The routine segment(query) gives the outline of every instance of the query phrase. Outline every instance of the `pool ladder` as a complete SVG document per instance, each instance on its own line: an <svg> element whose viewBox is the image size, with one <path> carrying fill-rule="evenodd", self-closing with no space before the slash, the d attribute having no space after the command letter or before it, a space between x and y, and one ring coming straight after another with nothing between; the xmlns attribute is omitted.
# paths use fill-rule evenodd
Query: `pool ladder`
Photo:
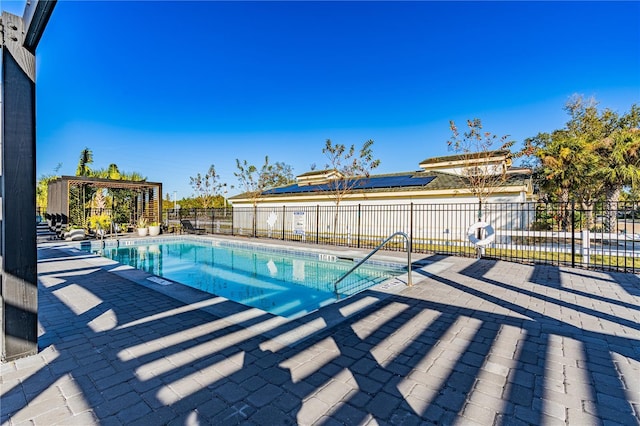
<svg viewBox="0 0 640 426"><path fill-rule="evenodd" d="M407 286L412 286L412 279L411 256L411 247L410 240L406 233L398 231L394 233L387 238L365 257L359 261L356 265L338 279L334 284L334 291L338 299L339 297L338 288L338 284L370 258L374 254L379 250L392 239L397 236L401 236L405 238L407 242L407 271L408 273Z"/></svg>

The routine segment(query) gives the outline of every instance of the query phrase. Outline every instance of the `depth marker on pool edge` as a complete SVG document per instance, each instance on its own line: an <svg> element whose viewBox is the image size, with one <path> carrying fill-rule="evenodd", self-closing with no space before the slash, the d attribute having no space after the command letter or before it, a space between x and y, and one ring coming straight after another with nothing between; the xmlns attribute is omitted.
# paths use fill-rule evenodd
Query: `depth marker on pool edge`
<svg viewBox="0 0 640 426"><path fill-rule="evenodd" d="M173 283L170 281L168 281L158 277L152 276L153 277L148 277L147 280L151 281L158 284L165 286Z"/></svg>

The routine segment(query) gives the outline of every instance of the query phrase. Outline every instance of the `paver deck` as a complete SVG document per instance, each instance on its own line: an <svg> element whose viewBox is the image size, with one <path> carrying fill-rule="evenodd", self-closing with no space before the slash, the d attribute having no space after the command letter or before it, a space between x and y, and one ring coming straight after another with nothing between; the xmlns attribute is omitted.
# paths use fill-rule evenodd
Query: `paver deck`
<svg viewBox="0 0 640 426"><path fill-rule="evenodd" d="M119 270L83 253L48 244L39 246L39 354L0 365L0 422L4 425L196 425L213 424L284 425L385 424L530 425L640 425L640 279L635 275L440 256L421 257L413 273L414 286L392 284L371 290L292 322L203 293L172 293L170 287L125 276Z"/></svg>

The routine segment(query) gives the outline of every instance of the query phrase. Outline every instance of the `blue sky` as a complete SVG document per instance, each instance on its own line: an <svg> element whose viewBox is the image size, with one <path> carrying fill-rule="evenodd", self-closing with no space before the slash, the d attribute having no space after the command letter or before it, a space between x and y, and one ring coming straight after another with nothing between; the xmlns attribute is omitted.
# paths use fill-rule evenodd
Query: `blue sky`
<svg viewBox="0 0 640 426"><path fill-rule="evenodd" d="M575 93L597 98L601 105L623 113L640 100L640 2L318 2L118 1L59 1L37 51L37 176L53 173L57 163L63 163L59 173L74 175L80 151L86 146L93 150L96 169L115 162L122 170L139 172L150 180L164 183L164 194L177 192L178 199L193 194L188 179L214 164L223 181L237 188L235 158L260 166L265 157L292 165L295 175L309 171L313 163L323 168L327 161L321 151L326 140L359 147L365 140L374 139L373 154L382 161L378 173L416 170L420 161L431 156L448 155L449 119L463 125L466 119L480 117L487 131L522 142L526 138L562 127L567 118L562 105ZM25 1L2 1L3 9L22 16Z"/></svg>

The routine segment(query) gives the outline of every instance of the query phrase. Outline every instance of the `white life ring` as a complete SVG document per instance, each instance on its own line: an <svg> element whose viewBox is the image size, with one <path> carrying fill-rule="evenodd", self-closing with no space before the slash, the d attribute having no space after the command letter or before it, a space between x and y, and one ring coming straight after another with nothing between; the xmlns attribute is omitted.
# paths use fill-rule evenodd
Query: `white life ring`
<svg viewBox="0 0 640 426"><path fill-rule="evenodd" d="M475 223L468 228L467 232L467 236L469 241L476 246L482 247L491 244L495 239L495 231L493 227L489 224L485 222L480 221ZM478 229L484 229L484 238L480 239L477 238L476 233Z"/></svg>

